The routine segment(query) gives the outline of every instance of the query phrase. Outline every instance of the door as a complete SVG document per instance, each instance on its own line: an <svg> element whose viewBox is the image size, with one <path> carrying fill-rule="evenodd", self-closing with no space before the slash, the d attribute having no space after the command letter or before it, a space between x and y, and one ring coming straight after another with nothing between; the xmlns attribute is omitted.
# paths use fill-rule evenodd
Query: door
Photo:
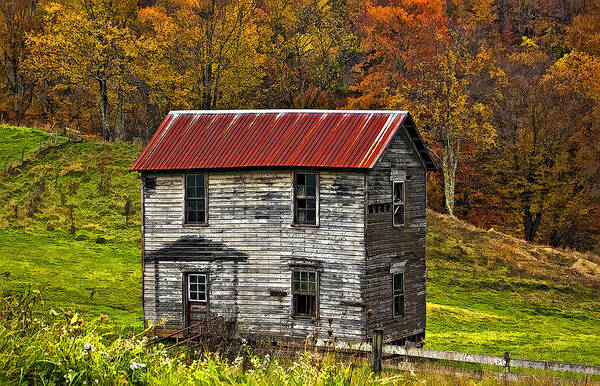
<svg viewBox="0 0 600 386"><path fill-rule="evenodd" d="M187 303L186 307L187 313L186 321L188 326L196 324L203 320L208 310L208 278L207 274L199 273L187 273L186 288L186 295Z"/></svg>

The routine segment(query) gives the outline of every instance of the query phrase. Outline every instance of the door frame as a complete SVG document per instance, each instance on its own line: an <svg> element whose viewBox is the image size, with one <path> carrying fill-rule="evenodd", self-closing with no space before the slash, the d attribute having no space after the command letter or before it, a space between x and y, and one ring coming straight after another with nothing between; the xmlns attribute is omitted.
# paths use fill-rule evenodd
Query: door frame
<svg viewBox="0 0 600 386"><path fill-rule="evenodd" d="M209 298L210 300L210 277L209 272L205 271L195 271L183 271L182 284L183 313L183 317L184 327L190 326L189 293L189 275L205 275L206 300L206 312L208 315L210 303Z"/></svg>

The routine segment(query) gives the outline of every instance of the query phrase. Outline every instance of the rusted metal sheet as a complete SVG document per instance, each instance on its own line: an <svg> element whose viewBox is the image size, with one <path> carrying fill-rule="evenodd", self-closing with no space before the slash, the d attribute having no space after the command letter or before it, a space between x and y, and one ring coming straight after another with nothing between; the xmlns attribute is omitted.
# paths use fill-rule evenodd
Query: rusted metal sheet
<svg viewBox="0 0 600 386"><path fill-rule="evenodd" d="M169 113L131 169L139 171L276 167L354 168L363 169L373 167L394 135L403 125L409 114L403 111L252 110L230 111L173 111ZM415 130L410 118L410 127ZM424 144L414 144L418 148Z"/></svg>

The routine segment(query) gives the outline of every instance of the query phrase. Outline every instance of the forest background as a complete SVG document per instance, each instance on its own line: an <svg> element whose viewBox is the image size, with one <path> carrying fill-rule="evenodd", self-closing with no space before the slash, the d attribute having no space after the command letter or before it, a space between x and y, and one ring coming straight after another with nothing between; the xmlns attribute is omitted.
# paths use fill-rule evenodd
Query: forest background
<svg viewBox="0 0 600 386"><path fill-rule="evenodd" d="M433 153L440 171L429 176L428 206L436 211L444 211L484 228L491 227L529 240L564 248L600 252L600 0L292 0L4 0L0 2L0 122L59 130L69 127L109 141L147 142L169 110L192 109L296 108L301 109L409 109Z"/></svg>

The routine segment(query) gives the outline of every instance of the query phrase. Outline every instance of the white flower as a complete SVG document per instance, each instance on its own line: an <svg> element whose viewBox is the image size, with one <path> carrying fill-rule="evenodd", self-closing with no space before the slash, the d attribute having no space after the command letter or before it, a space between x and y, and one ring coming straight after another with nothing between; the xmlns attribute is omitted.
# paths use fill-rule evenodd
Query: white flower
<svg viewBox="0 0 600 386"><path fill-rule="evenodd" d="M146 367L146 365L145 364L133 361L132 363L131 361L130 368L131 370L135 370L140 369Z"/></svg>
<svg viewBox="0 0 600 386"><path fill-rule="evenodd" d="M84 345L84 350L87 351L91 350L93 348L91 342L90 344L89 342Z"/></svg>

